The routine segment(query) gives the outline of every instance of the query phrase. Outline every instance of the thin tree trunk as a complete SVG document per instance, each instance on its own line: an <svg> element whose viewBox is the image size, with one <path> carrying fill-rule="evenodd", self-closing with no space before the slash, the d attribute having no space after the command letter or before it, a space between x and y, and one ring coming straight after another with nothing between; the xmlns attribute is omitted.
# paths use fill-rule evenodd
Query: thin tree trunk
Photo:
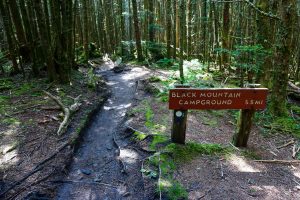
<svg viewBox="0 0 300 200"><path fill-rule="evenodd" d="M133 18L134 25L135 31L136 44L137 52L137 56L139 61L142 61L143 59L142 49L141 42L140 32L139 25L137 10L137 5L136 0L132 0L132 4Z"/></svg>
<svg viewBox="0 0 300 200"><path fill-rule="evenodd" d="M1 0L0 3L0 13L2 17L4 26L4 28L6 36L11 60L13 65L14 73L18 73L19 71L18 65L16 59L15 46L13 42L13 37L12 39L13 32L11 26L9 14L6 6L4 3L5 2Z"/></svg>

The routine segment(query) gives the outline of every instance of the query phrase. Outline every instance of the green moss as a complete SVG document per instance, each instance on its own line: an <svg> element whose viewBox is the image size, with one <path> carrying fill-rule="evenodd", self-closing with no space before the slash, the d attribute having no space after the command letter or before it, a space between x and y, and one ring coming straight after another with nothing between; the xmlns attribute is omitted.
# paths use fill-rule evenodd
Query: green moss
<svg viewBox="0 0 300 200"><path fill-rule="evenodd" d="M243 150L241 153L241 155L247 158L253 159L256 160L258 160L262 158L253 151L249 150Z"/></svg>
<svg viewBox="0 0 300 200"><path fill-rule="evenodd" d="M137 132L134 132L135 139L140 140L144 140L147 136L148 135L135 131Z"/></svg>
<svg viewBox="0 0 300 200"><path fill-rule="evenodd" d="M166 136L160 135L156 135L152 137L154 138L153 139L150 145L149 146L151 150L156 150L158 144L164 143L168 141L168 138Z"/></svg>
<svg viewBox="0 0 300 200"><path fill-rule="evenodd" d="M292 112L293 111L294 114L300 115L300 106L294 105L293 104L290 108Z"/></svg>
<svg viewBox="0 0 300 200"><path fill-rule="evenodd" d="M271 123L272 128L283 131L283 132L290 133L298 137L300 137L300 124L297 123L293 118L287 117L282 117L275 119L272 124Z"/></svg>
<svg viewBox="0 0 300 200"><path fill-rule="evenodd" d="M171 182L171 186L166 188L167 187L161 187L163 191L166 191L167 193L168 199L173 200L186 199L188 198L188 194L185 188L178 182L174 181L175 182Z"/></svg>
<svg viewBox="0 0 300 200"><path fill-rule="evenodd" d="M13 86L13 82L12 79L8 78L1 78L0 81L0 92L6 90L12 89L14 85Z"/></svg>
<svg viewBox="0 0 300 200"><path fill-rule="evenodd" d="M192 142L191 142L184 145L180 145L172 143L166 147L166 150L173 153L174 158L176 162L188 161L192 159L195 156L199 154L211 155L228 152L228 149L222 147L218 144L200 144Z"/></svg>
<svg viewBox="0 0 300 200"><path fill-rule="evenodd" d="M155 125L153 125L153 120L152 122L154 114L149 104L147 104L146 107L145 117L146 119L145 125L149 128L151 128Z"/></svg>
<svg viewBox="0 0 300 200"><path fill-rule="evenodd" d="M159 77L155 76L151 76L149 79L150 82L160 82L161 80Z"/></svg>
<svg viewBox="0 0 300 200"><path fill-rule="evenodd" d="M6 124L17 124L17 125L21 123L18 119L11 117L9 118L2 119L4 120L2 122Z"/></svg>
<svg viewBox="0 0 300 200"><path fill-rule="evenodd" d="M19 96L27 93L31 93L29 92L34 88L32 83L25 83L23 84L19 87L19 88L14 91L14 95Z"/></svg>

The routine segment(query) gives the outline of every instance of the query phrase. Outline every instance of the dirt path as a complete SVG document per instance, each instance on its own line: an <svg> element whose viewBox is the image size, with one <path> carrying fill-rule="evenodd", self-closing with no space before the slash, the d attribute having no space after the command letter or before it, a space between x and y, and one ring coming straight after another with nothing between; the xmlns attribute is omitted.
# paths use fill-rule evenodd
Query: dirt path
<svg viewBox="0 0 300 200"><path fill-rule="evenodd" d="M143 185L140 172L140 161L143 157L135 151L126 147L130 141L128 137L122 130L121 126L124 122L126 112L133 104L134 93L136 88L136 80L140 79L148 73L140 68L136 68L117 74L107 69L112 68L112 63L102 66L105 70L101 72L107 80L111 90L111 95L110 97L96 116L85 134L82 142L77 152L74 157L67 176L61 185L56 199L60 200L69 199L144 199ZM125 173L124 171L123 163L125 166Z"/></svg>

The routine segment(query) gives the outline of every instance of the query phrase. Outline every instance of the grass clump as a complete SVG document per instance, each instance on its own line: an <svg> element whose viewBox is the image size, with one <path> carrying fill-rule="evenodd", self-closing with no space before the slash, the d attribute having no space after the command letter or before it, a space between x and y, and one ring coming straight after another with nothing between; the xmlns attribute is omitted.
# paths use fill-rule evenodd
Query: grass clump
<svg viewBox="0 0 300 200"><path fill-rule="evenodd" d="M135 131L134 134L135 139L142 141L143 140L147 137L147 135L139 132L137 131Z"/></svg>
<svg viewBox="0 0 300 200"><path fill-rule="evenodd" d="M158 191L159 193L159 187L162 192L163 193L165 193L168 198L168 199L172 200L187 199L188 199L188 193L184 187L177 181L165 179L162 179L160 182L158 188L159 186L157 193Z"/></svg>
<svg viewBox="0 0 300 200"><path fill-rule="evenodd" d="M155 150L157 149L157 145L163 143L167 142L168 140L168 138L166 136L162 135L154 135L153 138L152 142L150 143L149 147L151 150Z"/></svg>
<svg viewBox="0 0 300 200"><path fill-rule="evenodd" d="M245 150L241 152L241 155L245 157L246 158L257 160L259 160L262 158L253 151L249 150Z"/></svg>
<svg viewBox="0 0 300 200"><path fill-rule="evenodd" d="M171 144L166 147L166 150L173 153L174 158L177 162L186 161L192 160L193 157L199 154L212 155L216 154L225 153L228 151L227 149L218 144L200 144L192 142L190 142L183 146L183 145L174 144L174 143Z"/></svg>

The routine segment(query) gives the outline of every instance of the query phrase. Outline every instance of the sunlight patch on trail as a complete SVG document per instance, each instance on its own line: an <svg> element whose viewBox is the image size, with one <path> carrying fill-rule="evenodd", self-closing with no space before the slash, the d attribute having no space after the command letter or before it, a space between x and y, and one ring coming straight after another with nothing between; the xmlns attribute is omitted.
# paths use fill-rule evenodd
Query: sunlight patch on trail
<svg viewBox="0 0 300 200"><path fill-rule="evenodd" d="M243 172L259 172L261 171L257 169L252 166L246 162L246 160L233 154L234 155L231 155L229 160L230 164L231 164L236 167L238 171Z"/></svg>

